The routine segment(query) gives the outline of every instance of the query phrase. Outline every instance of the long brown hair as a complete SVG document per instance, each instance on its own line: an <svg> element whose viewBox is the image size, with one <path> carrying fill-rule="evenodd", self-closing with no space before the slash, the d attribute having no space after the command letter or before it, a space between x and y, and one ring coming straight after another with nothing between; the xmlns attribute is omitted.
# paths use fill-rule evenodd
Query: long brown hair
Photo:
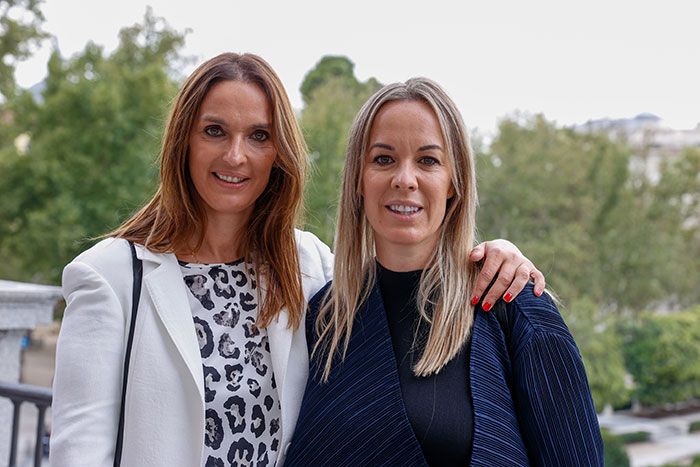
<svg viewBox="0 0 700 467"><path fill-rule="evenodd" d="M362 197L362 177L371 128L380 109L389 102L405 100L424 102L433 110L440 124L447 151L455 195L448 200L446 213L440 228L438 244L431 256L421 277L417 300L417 305L422 319L429 324L430 328L421 356L414 368L415 375L425 376L439 372L459 351L469 337L474 315L473 307L464 297L470 297L478 271L467 256L475 241L475 220L477 197L474 159L462 118L455 104L438 84L426 78L413 78L405 82L386 85L369 98L356 117L350 131L342 184L336 233L334 279L322 305L314 328L319 337L313 353L321 352L324 359L322 380L327 380L337 355L343 358L348 348L353 323L357 309L368 297L376 278L375 247L373 230L365 215Z"/></svg>
<svg viewBox="0 0 700 467"><path fill-rule="evenodd" d="M224 53L201 64L186 80L176 97L165 129L160 157L160 184L153 198L139 211L111 234L143 245L151 251L162 253L192 248L188 243L195 239L195 250L202 245L207 223L205 212L199 201L188 169L189 135L200 106L211 87L219 81L236 80L256 84L265 92L272 110L272 137L277 153L277 160L265 190L256 201L248 226L244 231L241 243L246 262L253 262L265 279L266 295L257 320L260 326L267 326L285 305L288 310L290 327L297 328L305 306L294 231L301 208L307 164L307 152L304 140L285 90L279 78L268 63L256 55Z"/></svg>

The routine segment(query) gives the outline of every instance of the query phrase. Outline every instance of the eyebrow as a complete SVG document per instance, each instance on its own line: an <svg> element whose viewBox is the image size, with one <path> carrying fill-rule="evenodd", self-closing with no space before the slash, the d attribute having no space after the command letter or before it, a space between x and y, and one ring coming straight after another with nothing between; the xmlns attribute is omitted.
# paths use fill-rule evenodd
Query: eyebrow
<svg viewBox="0 0 700 467"><path fill-rule="evenodd" d="M425 145L418 148L418 152L419 151L438 150L443 151L442 146L435 144L428 144L430 145ZM393 151L396 149L392 146L384 143L374 143L369 149L378 148Z"/></svg>
<svg viewBox="0 0 700 467"><path fill-rule="evenodd" d="M443 150L441 146L436 144L432 144L428 145L422 146L417 149L420 151L435 150L439 150L441 151Z"/></svg>
<svg viewBox="0 0 700 467"><path fill-rule="evenodd" d="M393 151L396 149L392 146L387 144L381 143L374 143L370 148L370 149L377 148L384 149L392 151Z"/></svg>
<svg viewBox="0 0 700 467"><path fill-rule="evenodd" d="M226 125L226 122L222 119L216 116L209 114L205 114L201 116L201 120L209 122L218 124L224 126ZM257 123L250 126L251 128L260 129L270 130L272 128L271 124L267 123Z"/></svg>

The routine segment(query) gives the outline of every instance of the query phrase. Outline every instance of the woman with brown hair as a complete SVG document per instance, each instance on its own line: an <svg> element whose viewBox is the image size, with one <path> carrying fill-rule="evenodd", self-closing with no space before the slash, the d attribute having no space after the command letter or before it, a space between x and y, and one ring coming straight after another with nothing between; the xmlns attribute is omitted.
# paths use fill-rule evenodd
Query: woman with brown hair
<svg viewBox="0 0 700 467"><path fill-rule="evenodd" d="M310 373L287 463L291 466L419 466L428 465L443 466L603 466L603 449L598 423L581 358L572 337L548 294L522 293L512 301L499 302L493 313L478 313L489 306L470 302L464 292L474 289L479 272L478 266L465 260L465 253L474 242L477 197L474 159L462 119L454 103L436 83L424 78L385 86L370 97L357 116L351 130L342 185L336 239L334 279L311 300L307 317L307 337L311 358Z"/></svg>
<svg viewBox="0 0 700 467"><path fill-rule="evenodd" d="M219 466L235 464L275 465L284 462L284 448L291 438L309 368L304 328L299 326L309 298L332 277L332 253L311 233L294 230L301 204L307 162L304 142L283 86L271 67L257 55L228 53L205 62L188 77L177 96L166 127L160 159L161 181L155 196L142 209L107 238L77 257L64 269L63 288L67 303L57 349L54 390L51 462L54 466L104 466L118 464L133 466ZM540 275L531 262L502 243L487 258L506 282L488 293L502 294L514 278L508 293L518 293L528 273ZM135 281L134 264L142 264L142 282ZM123 433L123 449L114 448L119 434ZM484 289L494 274L484 274Z"/></svg>

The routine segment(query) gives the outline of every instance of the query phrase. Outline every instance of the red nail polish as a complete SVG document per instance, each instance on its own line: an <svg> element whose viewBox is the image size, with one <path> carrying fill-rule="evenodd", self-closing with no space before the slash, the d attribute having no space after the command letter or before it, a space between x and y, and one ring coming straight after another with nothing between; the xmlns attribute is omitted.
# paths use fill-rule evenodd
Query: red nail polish
<svg viewBox="0 0 700 467"><path fill-rule="evenodd" d="M489 302L484 302L486 303L483 303L482 308L485 312L488 312L491 308L491 304L487 303Z"/></svg>
<svg viewBox="0 0 700 467"><path fill-rule="evenodd" d="M510 302L511 301L513 297L511 293L506 293L504 297L504 299L506 302Z"/></svg>
<svg viewBox="0 0 700 467"><path fill-rule="evenodd" d="M476 305L479 301L479 297L475 295L475 296L472 297L471 302L472 305Z"/></svg>
<svg viewBox="0 0 700 467"><path fill-rule="evenodd" d="M543 293L542 290L536 289L534 292L537 297L540 297L542 294Z"/></svg>

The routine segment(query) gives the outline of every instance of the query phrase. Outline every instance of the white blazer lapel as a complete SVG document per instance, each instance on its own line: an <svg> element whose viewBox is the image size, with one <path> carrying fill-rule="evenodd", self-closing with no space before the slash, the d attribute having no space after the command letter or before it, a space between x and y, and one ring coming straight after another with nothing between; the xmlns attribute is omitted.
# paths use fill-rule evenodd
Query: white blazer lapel
<svg viewBox="0 0 700 467"><path fill-rule="evenodd" d="M299 412L308 375L308 358L303 321L295 333L288 326L288 315L286 309L283 309L277 318L267 327L273 369L280 399L281 409L281 437L282 455L293 434Z"/></svg>
<svg viewBox="0 0 700 467"><path fill-rule="evenodd" d="M199 350L199 346L194 329L194 325L185 286L176 257L172 254L154 254L140 247L137 251L137 256L145 261L153 261L159 264L151 271L144 267L143 286L152 299L156 312L185 363L202 398L204 401L204 384L201 355Z"/></svg>

